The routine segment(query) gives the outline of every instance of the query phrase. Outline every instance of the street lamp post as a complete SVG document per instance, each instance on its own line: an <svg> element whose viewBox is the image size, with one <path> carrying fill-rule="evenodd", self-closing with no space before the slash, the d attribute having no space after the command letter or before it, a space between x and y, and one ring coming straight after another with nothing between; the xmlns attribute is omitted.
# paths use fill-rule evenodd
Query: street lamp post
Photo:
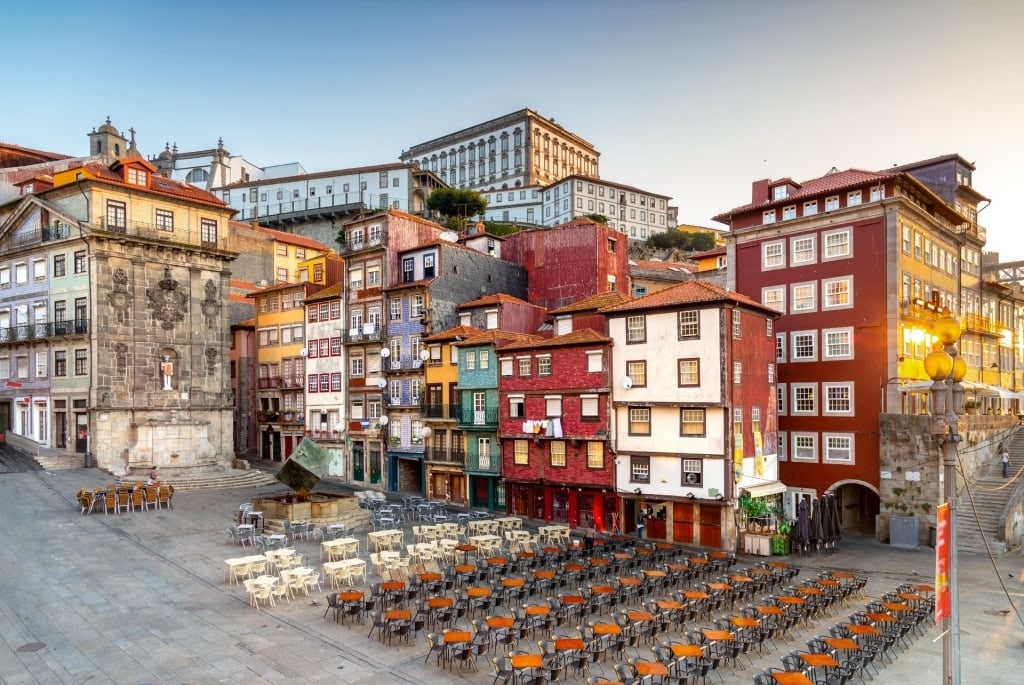
<svg viewBox="0 0 1024 685"><path fill-rule="evenodd" d="M957 551L957 477L956 472L957 446L961 439L958 423L958 414L962 411L963 389L961 382L967 372L967 364L957 351L956 342L960 335L959 321L947 314L935 322L934 331L937 341L924 361L925 371L933 381L931 391L933 415L935 419L934 430L942 445L944 500L948 505L948 572L949 614L943 625L943 685L960 685L959 618Z"/></svg>

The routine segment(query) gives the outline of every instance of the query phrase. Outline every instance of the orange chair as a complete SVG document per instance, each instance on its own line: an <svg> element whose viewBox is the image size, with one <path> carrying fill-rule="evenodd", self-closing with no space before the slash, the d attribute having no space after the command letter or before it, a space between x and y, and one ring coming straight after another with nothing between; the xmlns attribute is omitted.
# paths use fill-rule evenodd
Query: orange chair
<svg viewBox="0 0 1024 685"><path fill-rule="evenodd" d="M116 494L117 500L115 511L119 513L123 511L130 511L132 506L131 499L131 490L118 490Z"/></svg>
<svg viewBox="0 0 1024 685"><path fill-rule="evenodd" d="M136 487L131 492L132 511L143 511L146 507L146 503L145 492L142 487Z"/></svg>

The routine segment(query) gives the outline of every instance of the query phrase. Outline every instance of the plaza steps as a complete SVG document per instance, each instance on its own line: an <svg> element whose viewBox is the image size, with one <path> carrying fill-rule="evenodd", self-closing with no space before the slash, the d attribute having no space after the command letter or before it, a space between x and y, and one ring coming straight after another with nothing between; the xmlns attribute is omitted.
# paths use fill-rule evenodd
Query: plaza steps
<svg viewBox="0 0 1024 685"><path fill-rule="evenodd" d="M240 488L260 488L272 485L282 485L272 474L260 470L248 469L231 469L216 473L201 474L171 478L165 478L162 482L173 485L177 491L218 490ZM118 478L117 482L145 481L146 477L133 476Z"/></svg>
<svg viewBox="0 0 1024 685"><path fill-rule="evenodd" d="M1005 540L1001 540L1004 514L1010 501L1020 496L1020 484L1011 478L1024 464L1024 437L1015 436L1007 446L1010 455L1009 472L1011 479L1004 480L998 457L988 469L980 469L976 479L970 487L970 496L962 490L958 502L957 532L958 536L958 550L962 552L987 554L990 549L993 554L1001 554L1007 551Z"/></svg>
<svg viewBox="0 0 1024 685"><path fill-rule="evenodd" d="M84 455L76 453L72 453L61 451L54 451L50 453L32 455L34 460L43 470L50 471L64 470L82 468L84 464Z"/></svg>

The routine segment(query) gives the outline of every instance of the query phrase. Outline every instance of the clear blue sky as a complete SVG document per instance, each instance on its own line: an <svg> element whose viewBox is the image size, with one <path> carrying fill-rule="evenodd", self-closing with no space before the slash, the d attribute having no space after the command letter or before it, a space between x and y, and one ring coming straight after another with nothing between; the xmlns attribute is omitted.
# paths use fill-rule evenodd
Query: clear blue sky
<svg viewBox="0 0 1024 685"><path fill-rule="evenodd" d="M405 147L525 107L552 118L597 146L604 178L672 196L684 222L715 226L709 217L749 201L751 180L768 177L813 178L833 167L878 169L954 152L976 163L975 187L994 201L979 217L1002 260L1024 259L1024 245L1013 239L1024 146L1024 3L1013 0L861 0L852 3L809 0L629 0L489 0L267 1L57 2L6 7L5 95L0 114L0 141L69 154L86 154L88 132L108 115L122 131L133 125L143 154L157 154L168 141L185 150L212 147L221 135L228 150L262 166L299 160L309 171L393 162Z"/></svg>

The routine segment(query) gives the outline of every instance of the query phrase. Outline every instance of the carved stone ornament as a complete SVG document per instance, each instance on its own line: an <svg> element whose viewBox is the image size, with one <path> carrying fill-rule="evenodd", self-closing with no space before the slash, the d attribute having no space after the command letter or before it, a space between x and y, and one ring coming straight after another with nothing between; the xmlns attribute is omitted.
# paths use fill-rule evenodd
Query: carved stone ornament
<svg viewBox="0 0 1024 685"><path fill-rule="evenodd" d="M160 322L161 328L168 331L173 330L176 323L183 321L188 307L188 295L178 290L180 284L172 278L169 266L164 269L164 278L159 281L157 288L147 288L148 308L152 311L154 319Z"/></svg>
<svg viewBox="0 0 1024 685"><path fill-rule="evenodd" d="M108 297L108 303L116 311L116 318L119 323L126 323L133 298L127 286L128 282L128 277L126 272L123 268L118 268L114 271L113 278L113 288Z"/></svg>
<svg viewBox="0 0 1024 685"><path fill-rule="evenodd" d="M205 297L201 304L201 309L204 316L207 327L212 328L216 327L218 318L221 311L222 305L217 296L217 288L212 279L208 279L204 285Z"/></svg>
<svg viewBox="0 0 1024 685"><path fill-rule="evenodd" d="M114 348L117 372L121 375L127 371L127 355L128 347L123 343L119 342L114 345Z"/></svg>
<svg viewBox="0 0 1024 685"><path fill-rule="evenodd" d="M207 371L207 375L214 375L216 370L218 351L212 347L207 347L205 352Z"/></svg>

